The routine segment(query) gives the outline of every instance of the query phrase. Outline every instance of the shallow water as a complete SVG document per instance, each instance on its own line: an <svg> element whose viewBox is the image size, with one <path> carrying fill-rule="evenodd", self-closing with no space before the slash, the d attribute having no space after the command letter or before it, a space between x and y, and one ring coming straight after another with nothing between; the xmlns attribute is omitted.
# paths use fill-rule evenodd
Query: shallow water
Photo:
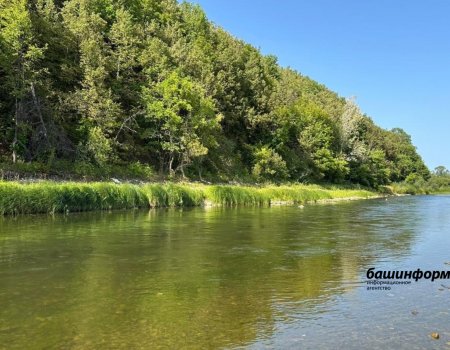
<svg viewBox="0 0 450 350"><path fill-rule="evenodd" d="M0 218L0 349L274 349L387 349L446 349L450 340L450 288L450 280L434 281L425 280L402 286L393 286L390 291L367 291L366 270L374 266L378 270L450 270L450 235L450 196L423 196L361 201L304 207L177 209L127 212L72 214L65 216L24 216L17 218ZM434 340L428 335L439 331L440 339Z"/></svg>

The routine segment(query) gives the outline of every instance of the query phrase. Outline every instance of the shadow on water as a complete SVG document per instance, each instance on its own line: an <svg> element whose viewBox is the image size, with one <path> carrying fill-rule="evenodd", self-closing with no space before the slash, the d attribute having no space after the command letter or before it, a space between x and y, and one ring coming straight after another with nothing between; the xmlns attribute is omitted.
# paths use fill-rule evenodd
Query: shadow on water
<svg viewBox="0 0 450 350"><path fill-rule="evenodd" d="M0 346L17 349L68 348L93 349L186 348L200 349L248 346L258 340L276 337L280 325L295 322L313 322L332 310L341 297L361 286L367 267L382 261L399 261L411 254L425 215L421 206L411 199L393 199L310 206L301 209L297 207L167 210L72 214L68 216L31 216L0 219Z"/></svg>

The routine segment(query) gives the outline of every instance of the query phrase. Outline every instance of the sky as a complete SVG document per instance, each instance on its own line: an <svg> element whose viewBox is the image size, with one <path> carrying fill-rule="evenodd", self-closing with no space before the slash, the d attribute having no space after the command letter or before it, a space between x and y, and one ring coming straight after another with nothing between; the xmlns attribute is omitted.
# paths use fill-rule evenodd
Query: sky
<svg viewBox="0 0 450 350"><path fill-rule="evenodd" d="M234 36L247 42L260 49L262 53L276 55L281 66L288 66L323 84L343 97L355 97L362 111L373 119L375 123L386 129L401 127L412 136L413 142L426 163L431 170L440 164L450 168L450 0L379 0L373 1L363 0L192 0L191 2L200 4L211 21L222 27Z"/></svg>

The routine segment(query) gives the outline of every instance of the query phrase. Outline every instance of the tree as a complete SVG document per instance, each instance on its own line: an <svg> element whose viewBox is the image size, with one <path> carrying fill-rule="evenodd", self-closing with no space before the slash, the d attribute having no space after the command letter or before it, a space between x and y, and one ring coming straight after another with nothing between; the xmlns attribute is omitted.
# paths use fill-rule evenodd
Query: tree
<svg viewBox="0 0 450 350"><path fill-rule="evenodd" d="M279 67L275 57L262 55L260 50L234 37L209 21L203 10L198 5L172 0L0 0L0 157L12 157L14 161L40 161L51 167L53 160L85 161L88 166L128 165L132 161L160 167L163 172L192 175L194 166L197 173L224 180L250 178L251 173L261 180L325 181L334 182L346 181L375 185L418 177L428 179L430 174L407 133L401 129L384 130L362 113L353 99L345 100L321 84L291 69Z"/></svg>
<svg viewBox="0 0 450 350"><path fill-rule="evenodd" d="M346 155L347 161L356 161L365 157L367 153L367 147L364 142L364 118L354 98L350 98L345 101L344 111L340 117L340 127L341 149Z"/></svg>
<svg viewBox="0 0 450 350"><path fill-rule="evenodd" d="M13 164L17 161L19 153L28 152L27 157L31 161L31 156L27 144L32 134L41 139L48 141L48 135L39 97L37 92L37 88L45 72L42 64L46 47L38 45L34 33L29 8L28 0L0 0L0 39L1 43L0 60L0 74L4 76L4 88L7 92L6 103L9 107L7 123L13 134L11 145ZM38 126L34 131L32 127L34 120L37 120Z"/></svg>
<svg viewBox="0 0 450 350"><path fill-rule="evenodd" d="M390 173L388 165L385 156L384 151L377 149L376 150L370 151L366 158L362 161L358 162L351 162L350 164L351 168L350 175L351 180L358 182L366 186L377 188L379 186L389 183Z"/></svg>
<svg viewBox="0 0 450 350"><path fill-rule="evenodd" d="M142 50L143 34L142 28L136 24L130 12L123 8L119 8L115 14L115 20L111 27L109 35L113 47L112 54L113 65L115 69L115 76L117 80L121 80L124 75L126 76L133 75L133 68L139 66L139 57ZM126 88L126 86L122 86L122 88Z"/></svg>
<svg viewBox="0 0 450 350"><path fill-rule="evenodd" d="M96 0L70 0L65 3L63 14L66 25L77 39L80 52L80 65L83 76L81 83L81 87L70 93L67 99L69 106L79 117L78 128L82 136L78 149L81 157L85 157L103 165L111 156L111 150L113 149L114 131L118 129L120 124L118 118L122 115L120 106L117 102L110 85L109 79L110 69L110 49L105 43L104 33L107 27L107 22L96 11Z"/></svg>
<svg viewBox="0 0 450 350"><path fill-rule="evenodd" d="M255 161L252 170L252 174L259 180L263 180L276 181L285 180L288 176L288 172L287 168L286 163L278 153L271 149L267 147L261 147L256 150L254 154Z"/></svg>
<svg viewBox="0 0 450 350"><path fill-rule="evenodd" d="M441 165L442 166L437 166L434 170L434 174L437 176L445 176L449 174L449 170L446 169L446 167Z"/></svg>
<svg viewBox="0 0 450 350"><path fill-rule="evenodd" d="M310 103L300 103L299 107L299 112L301 116L299 127L299 132L298 139L300 146L309 156L312 162L312 171L316 179L321 179L341 181L348 172L347 161L336 154L337 144L337 131L332 121L326 113L320 108L314 104Z"/></svg>
<svg viewBox="0 0 450 350"><path fill-rule="evenodd" d="M213 101L205 93L201 86L181 76L177 72L173 72L163 81L152 87L144 87L142 96L146 109L146 120L149 124L146 132L149 139L156 139L161 150L162 159L171 175L178 170L184 175L184 168L191 164L193 159L207 154L209 148L218 146L213 134L220 129L221 116L216 113Z"/></svg>

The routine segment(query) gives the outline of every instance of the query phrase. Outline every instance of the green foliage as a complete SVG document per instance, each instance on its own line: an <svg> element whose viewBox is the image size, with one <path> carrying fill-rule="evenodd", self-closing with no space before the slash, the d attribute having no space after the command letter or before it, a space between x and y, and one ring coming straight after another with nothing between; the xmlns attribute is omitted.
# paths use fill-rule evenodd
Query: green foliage
<svg viewBox="0 0 450 350"><path fill-rule="evenodd" d="M356 183L377 187L395 181L416 182L415 175L428 181L430 174L412 143L411 138L401 129L385 130L378 127L361 112L353 99L345 100L324 86L293 70L280 67L275 57L262 55L259 50L232 36L210 22L200 6L173 0L66 0L0 0L0 156L7 157L17 164L34 163L45 164L46 171L59 172L58 163L77 164L72 171L78 176L82 174L126 174L122 169L127 165L159 169L161 176L175 176L224 181L244 180L273 181Z"/></svg>
<svg viewBox="0 0 450 350"><path fill-rule="evenodd" d="M220 116L215 114L214 104L212 99L206 97L202 88L188 79L180 77L175 71L166 79L152 88L143 88L143 98L146 104L146 117L153 132L151 138L159 141L163 157L168 159L168 170L172 174L174 161L178 164L176 168L182 170L196 158L208 154L208 148L217 146L213 137L212 133L219 128Z"/></svg>
<svg viewBox="0 0 450 350"><path fill-rule="evenodd" d="M438 176L440 177L449 175L449 170L447 170L445 166L439 166L434 169L434 175Z"/></svg>
<svg viewBox="0 0 450 350"><path fill-rule="evenodd" d="M416 173L412 173L408 175L405 180L406 183L412 184L416 183L420 181L423 181L423 178L419 175Z"/></svg>
<svg viewBox="0 0 450 350"><path fill-rule="evenodd" d="M342 182L345 178L349 171L347 161L341 157L334 156L330 150L326 148L320 148L313 156L313 160L320 177L324 177L327 181L338 182Z"/></svg>
<svg viewBox="0 0 450 350"><path fill-rule="evenodd" d="M259 180L266 180L273 181L286 179L288 176L288 172L287 168L286 163L278 153L271 149L266 147L261 148L257 149L254 155L255 162L252 170L252 174Z"/></svg>
<svg viewBox="0 0 450 350"><path fill-rule="evenodd" d="M106 164L109 159L110 154L112 149L111 145L111 141L104 135L99 127L93 127L88 130L87 142L85 146L80 146L80 151L85 153L85 154L90 160L95 161L98 165L102 165Z"/></svg>
<svg viewBox="0 0 450 350"><path fill-rule="evenodd" d="M394 191L398 193L411 194L446 193L450 193L450 174L448 170L443 166L437 166L431 176L427 180L415 173L409 175L403 182L393 184Z"/></svg>
<svg viewBox="0 0 450 350"><path fill-rule="evenodd" d="M137 162L121 164L106 164L99 166L90 162L82 161L73 162L64 160L56 160L50 164L37 162L29 163L18 162L14 164L6 163L0 163L0 179L32 178L45 179L54 178L68 180L88 180L92 181L99 180L108 180L112 177L123 178L135 180L150 181L155 179L155 172L150 166Z"/></svg>
<svg viewBox="0 0 450 350"><path fill-rule="evenodd" d="M366 159L361 162L357 162L353 163L353 167L351 170L351 176L353 176L360 181L363 185L375 188L389 183L389 169L385 157L383 150L374 150L369 153Z"/></svg>

